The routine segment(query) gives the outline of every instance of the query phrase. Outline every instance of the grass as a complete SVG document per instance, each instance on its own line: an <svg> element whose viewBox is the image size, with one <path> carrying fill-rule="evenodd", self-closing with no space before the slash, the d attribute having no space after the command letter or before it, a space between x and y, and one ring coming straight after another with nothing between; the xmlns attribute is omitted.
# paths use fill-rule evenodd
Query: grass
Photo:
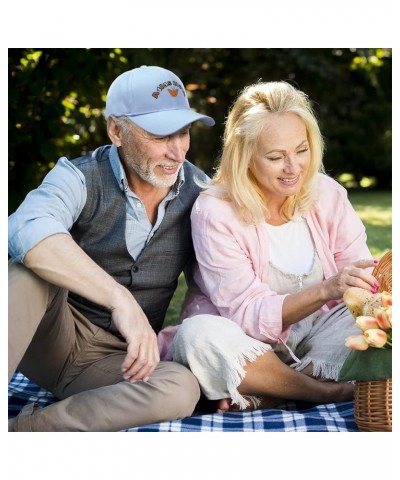
<svg viewBox="0 0 400 480"><path fill-rule="evenodd" d="M381 257L384 253L392 248L392 197L391 192L371 191L355 191L349 193L349 198L354 208L365 225L367 232L367 242L371 252L377 258Z"/></svg>
<svg viewBox="0 0 400 480"><path fill-rule="evenodd" d="M386 252L392 248L392 197L391 192L370 191L366 190L364 191L349 191L349 198L354 208L366 227L368 245L373 256L379 258ZM182 305L186 290L186 285L183 273L179 279L178 287L172 299L166 317L165 326L177 324L180 314Z"/></svg>

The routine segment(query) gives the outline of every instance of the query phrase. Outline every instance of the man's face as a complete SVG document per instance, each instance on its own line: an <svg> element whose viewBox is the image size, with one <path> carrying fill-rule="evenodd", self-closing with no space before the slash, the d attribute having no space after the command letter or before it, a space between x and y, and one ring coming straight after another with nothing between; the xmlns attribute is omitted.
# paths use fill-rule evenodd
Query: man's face
<svg viewBox="0 0 400 480"><path fill-rule="evenodd" d="M165 137L154 136L132 123L132 129L128 129L124 131L121 137L121 145L119 150L128 175L136 173L140 180L158 188L168 188L174 185L178 176L179 171L184 161L190 145L190 136L189 132L190 126L186 127L182 130L172 135Z"/></svg>

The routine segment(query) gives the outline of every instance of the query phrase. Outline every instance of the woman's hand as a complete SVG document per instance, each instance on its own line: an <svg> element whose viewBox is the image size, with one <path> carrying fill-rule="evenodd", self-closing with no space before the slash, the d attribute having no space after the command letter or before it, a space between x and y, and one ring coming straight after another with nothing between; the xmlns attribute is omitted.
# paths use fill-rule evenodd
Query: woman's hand
<svg viewBox="0 0 400 480"><path fill-rule="evenodd" d="M371 260L359 260L346 266L339 272L335 275L324 281L322 285L326 301L340 299L349 287L359 287L375 293L379 284L374 276L366 270L377 265L377 260L369 259Z"/></svg>

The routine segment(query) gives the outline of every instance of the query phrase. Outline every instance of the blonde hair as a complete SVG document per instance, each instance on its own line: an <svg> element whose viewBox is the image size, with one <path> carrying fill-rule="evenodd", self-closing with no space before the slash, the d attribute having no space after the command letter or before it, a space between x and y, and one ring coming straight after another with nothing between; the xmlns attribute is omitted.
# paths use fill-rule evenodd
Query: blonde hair
<svg viewBox="0 0 400 480"><path fill-rule="evenodd" d="M314 113L307 95L285 82L261 82L245 88L240 94L230 110L227 118L223 140L223 150L216 172L213 178L212 185L223 187L223 198L232 201L235 205L241 218L247 223L257 223L265 220L269 215L268 207L256 180L250 171L249 166L256 149L259 136L265 121L271 113L294 113L303 120L306 128L311 160L301 189L297 195L286 198L280 213L289 220L296 214L311 208L315 198L315 183L316 173L324 171L322 160L324 148L324 142ZM213 194L213 186L210 190L204 193Z"/></svg>

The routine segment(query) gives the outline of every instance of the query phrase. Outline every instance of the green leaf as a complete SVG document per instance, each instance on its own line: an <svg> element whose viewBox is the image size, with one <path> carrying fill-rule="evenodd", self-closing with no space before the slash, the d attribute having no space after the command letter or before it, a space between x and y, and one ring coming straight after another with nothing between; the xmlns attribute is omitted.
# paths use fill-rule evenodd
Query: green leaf
<svg viewBox="0 0 400 480"><path fill-rule="evenodd" d="M379 380L384 380L392 377L392 349L380 349L371 347L363 351L352 350L343 365L339 375L339 381L358 380L366 381Z"/></svg>

